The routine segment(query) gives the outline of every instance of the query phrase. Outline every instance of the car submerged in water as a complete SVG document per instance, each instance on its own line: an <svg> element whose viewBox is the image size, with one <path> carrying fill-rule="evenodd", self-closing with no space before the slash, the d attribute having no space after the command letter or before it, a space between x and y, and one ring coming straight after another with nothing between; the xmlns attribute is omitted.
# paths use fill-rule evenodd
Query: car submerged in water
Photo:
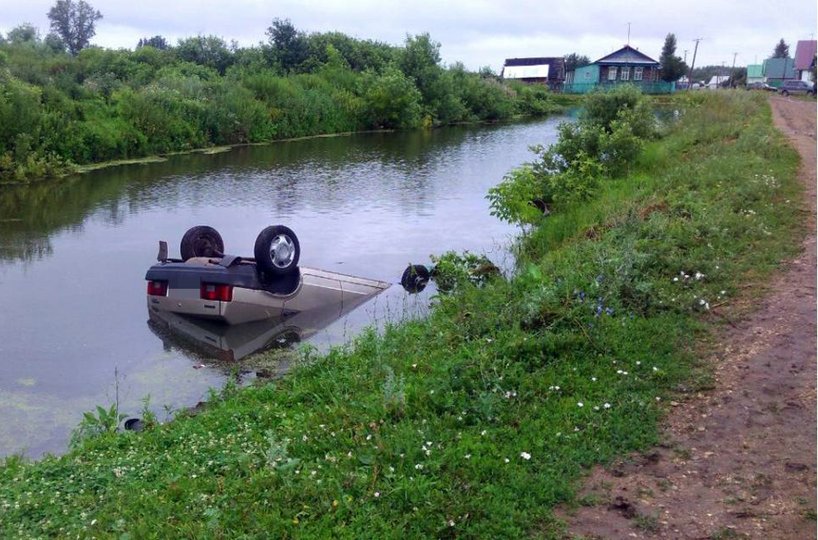
<svg viewBox="0 0 818 540"><path fill-rule="evenodd" d="M388 288L390 283L323 270L298 266L300 255L300 244L294 232L284 225L273 225L262 230L256 239L253 258L225 254L223 240L216 230L208 226L197 226L187 230L180 244L181 259L168 258L167 242L160 241L158 263L150 267L146 273L147 289L147 301L149 312L164 312L196 318L213 320L230 325L235 325L276 318L287 318L303 312L323 309L329 306L357 306Z"/></svg>

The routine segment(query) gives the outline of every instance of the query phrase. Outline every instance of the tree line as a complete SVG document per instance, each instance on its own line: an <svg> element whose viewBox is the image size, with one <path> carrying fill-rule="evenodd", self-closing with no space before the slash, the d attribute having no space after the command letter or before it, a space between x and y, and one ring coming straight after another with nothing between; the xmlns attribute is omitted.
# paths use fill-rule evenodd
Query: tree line
<svg viewBox="0 0 818 540"><path fill-rule="evenodd" d="M52 32L42 39L37 29L25 23L0 36L0 181L22 181L62 174L81 164L141 157L210 146L260 142L311 135L378 129L402 129L476 121L498 121L521 115L544 115L557 109L546 88L502 81L486 67L477 73L468 71L462 64L442 65L439 44L427 34L408 36L400 46L353 38L339 32L309 33L297 30L288 19L274 19L266 33L266 41L257 46L242 47L213 35L188 37L171 46L163 36L142 37L134 50L112 50L87 45L93 33L93 22L102 16L83 1L60 0L50 13ZM84 14L75 13L83 5L88 8Z"/></svg>

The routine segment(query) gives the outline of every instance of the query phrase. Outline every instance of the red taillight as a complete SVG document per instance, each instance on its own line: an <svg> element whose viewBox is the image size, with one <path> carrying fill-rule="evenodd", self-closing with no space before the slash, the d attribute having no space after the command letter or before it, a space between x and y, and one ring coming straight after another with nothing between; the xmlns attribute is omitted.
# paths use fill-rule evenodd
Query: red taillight
<svg viewBox="0 0 818 540"><path fill-rule="evenodd" d="M202 283L200 290L200 297L205 300L229 302L232 301L232 295L233 289L232 285L208 283Z"/></svg>
<svg viewBox="0 0 818 540"><path fill-rule="evenodd" d="M151 280L147 282L147 294L151 296L167 296L168 282L163 280Z"/></svg>

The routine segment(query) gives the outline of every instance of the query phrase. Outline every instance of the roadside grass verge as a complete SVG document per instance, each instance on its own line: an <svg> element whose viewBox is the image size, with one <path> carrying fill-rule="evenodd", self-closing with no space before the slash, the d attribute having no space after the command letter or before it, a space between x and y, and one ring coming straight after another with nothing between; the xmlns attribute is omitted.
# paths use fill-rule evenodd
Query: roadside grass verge
<svg viewBox="0 0 818 540"><path fill-rule="evenodd" d="M720 92L676 97L681 119L662 140L650 144L627 178L607 183L595 199L549 216L521 239L519 272L510 280L497 279L481 287L462 284L453 294L441 296L428 318L362 334L350 345L319 357L305 349L293 373L281 380L244 390L228 386L204 411L142 432L100 436L62 457L31 463L12 457L0 469L0 534L4 537L61 536L132 537L297 537L392 538L461 537L480 538L561 537L562 529L551 512L554 505L574 499L576 481L589 466L656 443L665 401L692 379L697 347L710 333L713 312L774 272L780 260L795 253L801 217L800 190L795 178L798 156L773 129L767 102L749 92Z"/></svg>

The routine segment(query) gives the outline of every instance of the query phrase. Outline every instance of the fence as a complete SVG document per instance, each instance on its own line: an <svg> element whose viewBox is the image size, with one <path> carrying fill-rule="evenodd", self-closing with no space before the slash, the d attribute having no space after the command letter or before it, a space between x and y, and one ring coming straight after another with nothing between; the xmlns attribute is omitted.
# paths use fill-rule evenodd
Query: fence
<svg viewBox="0 0 818 540"><path fill-rule="evenodd" d="M646 94L669 94L675 92L675 82L666 82L662 81L654 82L606 82L597 83L565 83L563 91L570 94L585 94L598 89L609 89L615 86L628 84L636 87Z"/></svg>

